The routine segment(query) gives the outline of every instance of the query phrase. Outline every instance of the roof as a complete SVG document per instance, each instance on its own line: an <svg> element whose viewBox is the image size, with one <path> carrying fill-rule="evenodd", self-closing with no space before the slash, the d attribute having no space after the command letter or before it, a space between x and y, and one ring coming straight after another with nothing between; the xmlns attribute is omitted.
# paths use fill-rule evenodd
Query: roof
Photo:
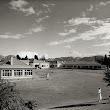
<svg viewBox="0 0 110 110"><path fill-rule="evenodd" d="M34 63L48 63L50 62L46 62L42 60L38 60L34 59L33 62Z"/></svg>
<svg viewBox="0 0 110 110"><path fill-rule="evenodd" d="M92 62L80 61L76 62L64 62L64 64L69 65L88 65L93 66L91 65L96 66L101 66L101 64L99 64L99 63L94 61Z"/></svg>
<svg viewBox="0 0 110 110"><path fill-rule="evenodd" d="M29 63L31 61L27 60L19 60L24 63Z"/></svg>
<svg viewBox="0 0 110 110"><path fill-rule="evenodd" d="M10 57L12 58L7 59L0 64L0 68L34 68L32 66L28 65L23 62L19 60L14 57ZM6 63L9 62L9 64Z"/></svg>

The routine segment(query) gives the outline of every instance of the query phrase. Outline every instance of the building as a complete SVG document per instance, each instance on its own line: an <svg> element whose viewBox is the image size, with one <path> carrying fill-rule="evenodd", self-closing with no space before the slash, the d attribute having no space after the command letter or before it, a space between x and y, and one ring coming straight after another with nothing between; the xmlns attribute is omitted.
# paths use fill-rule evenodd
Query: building
<svg viewBox="0 0 110 110"><path fill-rule="evenodd" d="M29 65L30 60L19 60L28 65Z"/></svg>
<svg viewBox="0 0 110 110"><path fill-rule="evenodd" d="M52 60L48 60L48 61L50 64L50 68L59 68L63 63L63 61Z"/></svg>
<svg viewBox="0 0 110 110"><path fill-rule="evenodd" d="M67 69L104 69L105 67L105 66L98 63L94 61L92 62L81 61L79 62L64 62L60 67L60 68Z"/></svg>
<svg viewBox="0 0 110 110"><path fill-rule="evenodd" d="M27 65L21 61L16 59L15 57L11 57L7 59L1 63L0 64L0 78L3 79L13 79L28 78L32 78L33 77L34 69L32 66L28 65Z"/></svg>
<svg viewBox="0 0 110 110"><path fill-rule="evenodd" d="M41 60L31 59L30 61L30 65L31 65L36 68L45 69L50 67L49 62L47 62L43 60Z"/></svg>

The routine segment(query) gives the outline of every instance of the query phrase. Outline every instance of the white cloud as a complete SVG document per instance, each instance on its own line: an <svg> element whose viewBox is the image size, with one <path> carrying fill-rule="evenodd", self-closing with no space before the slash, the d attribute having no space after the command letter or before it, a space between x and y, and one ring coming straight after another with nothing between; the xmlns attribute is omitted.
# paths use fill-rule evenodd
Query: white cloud
<svg viewBox="0 0 110 110"><path fill-rule="evenodd" d="M10 39L8 38L15 39L19 39L24 37L26 37L20 34L16 34L14 35L10 33L6 33L1 35L0 34L0 38L5 39Z"/></svg>
<svg viewBox="0 0 110 110"><path fill-rule="evenodd" d="M82 12L82 17L86 17L86 13L84 12Z"/></svg>
<svg viewBox="0 0 110 110"><path fill-rule="evenodd" d="M64 46L65 48L70 49L72 47L69 45Z"/></svg>
<svg viewBox="0 0 110 110"><path fill-rule="evenodd" d="M89 9L88 10L88 11L92 11L93 9L93 5L91 4Z"/></svg>
<svg viewBox="0 0 110 110"><path fill-rule="evenodd" d="M105 42L107 43L97 44L93 46L99 47L102 46L107 46L105 47L110 46L110 42Z"/></svg>
<svg viewBox="0 0 110 110"><path fill-rule="evenodd" d="M71 37L73 38L68 38L63 40L57 41L52 42L48 43L48 45L53 46L65 43L69 43L77 40L79 38L77 37Z"/></svg>
<svg viewBox="0 0 110 110"><path fill-rule="evenodd" d="M60 36L64 36L74 33L76 33L76 29L72 29L68 30L68 32L60 33L59 34Z"/></svg>
<svg viewBox="0 0 110 110"><path fill-rule="evenodd" d="M66 39L53 42L49 43L49 45L57 45L65 43L69 43L77 40L93 40L97 38L99 38L101 40L105 40L110 39L110 21L109 17L108 19L100 20L98 20L94 18L89 18L82 20L82 18L80 18L81 20L82 21L78 22L80 20L74 20L76 21L72 20L68 22L72 25L76 24L74 25L78 24L77 25L84 23L84 25L89 24L91 25L89 26L93 28L91 28L87 31L85 31L75 35L76 36L78 37L76 37L66 38ZM60 33L60 35L69 35L66 33ZM96 25L93 24L96 23ZM91 19L93 20L90 20ZM78 31L78 28L77 29Z"/></svg>
<svg viewBox="0 0 110 110"><path fill-rule="evenodd" d="M45 30L47 28L40 26L38 27L36 27L29 29L29 31L24 34L31 34L41 32Z"/></svg>
<svg viewBox="0 0 110 110"><path fill-rule="evenodd" d="M46 4L42 4L43 8L44 6L44 11L45 13L49 13L52 12L51 9L51 7L55 6L55 4L48 3Z"/></svg>
<svg viewBox="0 0 110 110"><path fill-rule="evenodd" d="M39 58L42 57L40 58L45 57L47 60L49 58L48 54L44 53L42 54L44 55L40 55Z"/></svg>
<svg viewBox="0 0 110 110"><path fill-rule="evenodd" d="M108 4L110 4L110 1L106 1L108 2L101 2L100 1L99 6L104 6Z"/></svg>
<svg viewBox="0 0 110 110"><path fill-rule="evenodd" d="M27 54L28 58L34 58L35 54L36 56L37 54L38 58L46 57L44 58L48 59L48 54L44 53L41 55L36 52L26 51L22 51L17 53L21 58L24 58Z"/></svg>
<svg viewBox="0 0 110 110"><path fill-rule="evenodd" d="M48 16L44 16L46 17L36 19L36 22L39 23L43 21L48 18L50 17Z"/></svg>
<svg viewBox="0 0 110 110"><path fill-rule="evenodd" d="M34 58L34 55L38 55L38 53L36 52L24 51L22 51L16 54L20 55L20 57L24 58L27 54L28 58Z"/></svg>
<svg viewBox="0 0 110 110"><path fill-rule="evenodd" d="M28 6L30 4L26 1L25 0L17 0L17 1L16 0L12 0L9 4L11 5L11 9L13 9L13 10L21 11L21 12L25 13L26 16L31 15L31 14L35 14L35 11L32 6ZM28 6L28 7L27 6Z"/></svg>
<svg viewBox="0 0 110 110"><path fill-rule="evenodd" d="M76 57L82 57L82 54L74 50L69 52L71 55L71 56Z"/></svg>
<svg viewBox="0 0 110 110"><path fill-rule="evenodd" d="M90 26L94 24L100 24L100 25L104 23L102 20L96 20L96 18L92 17L93 18L82 17L84 18L76 17L78 18L73 18L69 20L64 22L65 23L67 24L64 26L75 26L83 24L87 25L91 25Z"/></svg>

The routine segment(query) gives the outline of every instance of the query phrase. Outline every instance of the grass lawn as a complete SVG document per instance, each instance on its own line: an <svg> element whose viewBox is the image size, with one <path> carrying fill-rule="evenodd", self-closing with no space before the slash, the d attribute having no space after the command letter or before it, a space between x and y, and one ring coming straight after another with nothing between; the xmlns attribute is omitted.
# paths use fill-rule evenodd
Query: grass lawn
<svg viewBox="0 0 110 110"><path fill-rule="evenodd" d="M78 70L60 69L55 69L51 70L53 71L52 73L50 69L45 70L41 69L42 70L36 70L35 72L34 79L23 79L19 81L16 82L17 88L20 92L22 97L27 100L37 100L38 104L38 108L49 108L57 106L61 106L75 104L92 102L96 102L98 97L98 93L97 92L99 87L103 88L102 89L102 94L103 98L108 98L108 97L110 94L110 87L106 87L106 83L103 80L104 75L103 70ZM91 110L99 110L97 106L101 106L101 109L103 110L103 108L106 105L99 105L101 104L97 105L96 104L95 108L87 107L81 107L85 110L89 110L86 108L91 108ZM45 77L48 72L50 73L50 79L48 80L47 81ZM80 110L80 108L75 107L75 109L74 110ZM67 108L63 108L63 110L67 110ZM73 110L72 108L69 108L69 110ZM60 110L60 108L56 109L59 110ZM106 107L108 106L110 107L108 104ZM108 110L107 107L106 110ZM39 76L40 78L37 77Z"/></svg>

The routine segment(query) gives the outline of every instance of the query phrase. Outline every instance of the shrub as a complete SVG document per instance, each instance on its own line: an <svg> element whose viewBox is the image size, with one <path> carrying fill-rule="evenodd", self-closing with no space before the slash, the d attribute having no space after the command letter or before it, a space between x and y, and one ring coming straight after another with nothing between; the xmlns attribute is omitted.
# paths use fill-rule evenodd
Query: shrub
<svg viewBox="0 0 110 110"><path fill-rule="evenodd" d="M105 74L105 75L103 79L107 84L107 86L110 86L110 70L108 69L104 72Z"/></svg>
<svg viewBox="0 0 110 110"><path fill-rule="evenodd" d="M30 110L34 110L34 108L38 106L36 105L35 101L33 102L34 101L29 101L29 104L27 104L31 106L27 106L27 105L23 99L21 98L19 93L16 89L15 86L17 85L15 83L11 83L7 81L3 80L0 80L0 110L26 110L28 108Z"/></svg>

